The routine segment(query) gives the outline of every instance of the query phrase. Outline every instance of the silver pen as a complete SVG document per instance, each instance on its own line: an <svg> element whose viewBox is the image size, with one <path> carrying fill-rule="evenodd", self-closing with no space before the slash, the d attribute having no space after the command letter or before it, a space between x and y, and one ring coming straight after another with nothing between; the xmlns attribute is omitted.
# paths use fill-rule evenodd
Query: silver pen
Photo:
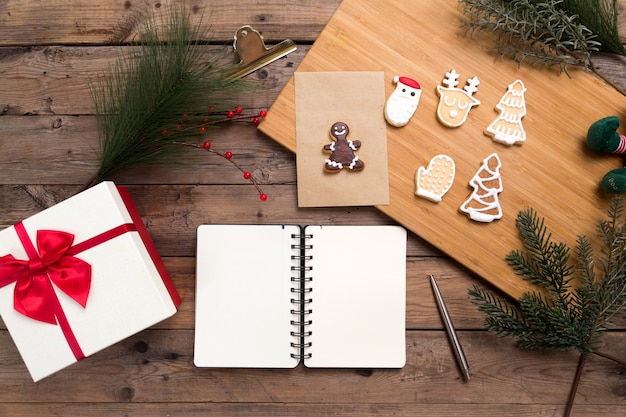
<svg viewBox="0 0 626 417"><path fill-rule="evenodd" d="M435 297L448 337L453 349L456 359L465 381L469 383L470 377L469 370L469 366L461 345L459 341L443 299L436 283L433 275L430 275L430 279Z"/></svg>

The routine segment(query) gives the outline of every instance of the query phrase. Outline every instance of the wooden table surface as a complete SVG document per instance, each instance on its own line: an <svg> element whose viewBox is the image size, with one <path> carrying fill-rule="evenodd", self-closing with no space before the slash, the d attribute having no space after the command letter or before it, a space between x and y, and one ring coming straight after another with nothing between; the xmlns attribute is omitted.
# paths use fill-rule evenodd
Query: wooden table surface
<svg viewBox="0 0 626 417"><path fill-rule="evenodd" d="M220 158L190 149L178 163L128 170L110 179L128 188L183 299L178 313L168 320L97 353L37 383L33 383L4 325L0 324L0 416L242 416L559 416L563 413L578 359L577 352L529 352L482 330L483 317L468 300L467 288L482 281L414 234L409 235L407 262L407 365L401 370L346 370L297 368L293 370L199 369L193 366L195 259L195 229L202 223L395 224L374 208L297 208L295 156L249 125L236 124L217 131L211 139L216 149L232 151L240 164L251 171L270 198L262 203L255 190L232 165ZM123 53L120 44L132 39L147 14L162 11L170 2L143 1L91 2L86 0L48 1L23 0L0 2L0 228L7 227L74 194L97 170L97 129L87 81ZM250 0L222 3L198 0L187 4L192 13L203 13L213 29L212 47L217 53L229 45L236 29L247 23L262 32L268 45L289 38L297 42L298 50L249 76L264 87L252 96L241 96L242 107L269 108L337 7L341 0L256 2ZM593 354L587 362L572 416L618 416L626 412L626 368ZM426 275L435 274L471 366L472 382L464 383L455 362ZM626 59L604 54L595 57L599 68L626 89ZM626 359L626 321L607 333L602 351ZM620 31L625 35L623 16Z"/></svg>

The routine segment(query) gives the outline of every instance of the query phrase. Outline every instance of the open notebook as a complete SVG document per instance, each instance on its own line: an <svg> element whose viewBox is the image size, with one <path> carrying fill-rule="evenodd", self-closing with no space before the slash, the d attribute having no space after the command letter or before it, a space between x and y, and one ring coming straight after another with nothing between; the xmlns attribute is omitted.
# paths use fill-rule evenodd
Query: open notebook
<svg viewBox="0 0 626 417"><path fill-rule="evenodd" d="M197 266L195 342L194 363L199 367L293 368L302 360L307 367L341 368L401 368L405 365L406 230L399 226L320 226L272 225L200 225L197 232Z"/></svg>

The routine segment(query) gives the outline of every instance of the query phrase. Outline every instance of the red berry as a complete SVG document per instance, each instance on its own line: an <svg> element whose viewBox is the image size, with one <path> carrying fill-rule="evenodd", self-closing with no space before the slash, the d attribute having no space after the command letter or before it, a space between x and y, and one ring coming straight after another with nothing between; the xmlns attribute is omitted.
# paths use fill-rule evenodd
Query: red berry
<svg viewBox="0 0 626 417"><path fill-rule="evenodd" d="M182 116L185 120L188 116L188 114L187 113L183 113Z"/></svg>
<svg viewBox="0 0 626 417"><path fill-rule="evenodd" d="M202 133L206 133L207 129L205 126L201 126L200 128L199 126L199 132Z"/></svg>
<svg viewBox="0 0 626 417"><path fill-rule="evenodd" d="M177 124L176 126L175 124L175 128L176 130L180 130L182 129L182 125L181 124Z"/></svg>
<svg viewBox="0 0 626 417"><path fill-rule="evenodd" d="M228 111L227 113L227 117L232 119L233 117L234 119L235 113L232 111Z"/></svg>
<svg viewBox="0 0 626 417"><path fill-rule="evenodd" d="M226 152L225 152L223 156L227 159L231 159L233 156L232 152L228 151Z"/></svg>
<svg viewBox="0 0 626 417"><path fill-rule="evenodd" d="M211 142L209 141L205 141L202 145L203 148L206 149L210 149L211 145Z"/></svg>
<svg viewBox="0 0 626 417"><path fill-rule="evenodd" d="M169 133L170 132L166 129L163 129L161 132L161 133L163 136L167 136Z"/></svg>
<svg viewBox="0 0 626 417"><path fill-rule="evenodd" d="M260 118L256 117L254 118L252 119L254 120L252 120L254 124L258 125L260 122Z"/></svg>
<svg viewBox="0 0 626 417"><path fill-rule="evenodd" d="M261 201L265 201L269 198L268 197L266 194L262 193L259 197Z"/></svg>
<svg viewBox="0 0 626 417"><path fill-rule="evenodd" d="M209 119L207 118L203 118L202 121L203 124L205 124L209 122Z"/></svg>
<svg viewBox="0 0 626 417"><path fill-rule="evenodd" d="M209 106L208 112L211 114L215 112L215 106Z"/></svg>
<svg viewBox="0 0 626 417"><path fill-rule="evenodd" d="M235 113L238 114L242 114L243 112L243 111L242 107L238 106L235 109Z"/></svg>
<svg viewBox="0 0 626 417"><path fill-rule="evenodd" d="M250 179L252 175L251 174L251 173L247 171L243 173L243 175L244 179Z"/></svg>
<svg viewBox="0 0 626 417"><path fill-rule="evenodd" d="M263 118L266 117L267 113L267 111L266 110L262 110L259 112L259 116Z"/></svg>

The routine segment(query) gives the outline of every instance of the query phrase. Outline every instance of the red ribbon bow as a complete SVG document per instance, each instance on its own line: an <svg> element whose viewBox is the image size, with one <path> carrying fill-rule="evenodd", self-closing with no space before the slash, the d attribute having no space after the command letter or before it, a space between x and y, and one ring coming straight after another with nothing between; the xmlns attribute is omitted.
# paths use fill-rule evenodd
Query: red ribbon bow
<svg viewBox="0 0 626 417"><path fill-rule="evenodd" d="M28 257L28 260L17 260L10 254L0 258L0 288L15 281L14 296L14 309L30 318L55 325L59 325L77 361L85 357L73 332L53 287L52 283L62 291L85 308L90 289L91 279L91 264L73 256L79 253L130 231L138 231L133 223L123 224L73 246L74 235L66 232L47 230L38 230L36 238L37 250L33 245L21 221L13 226Z"/></svg>
<svg viewBox="0 0 626 417"><path fill-rule="evenodd" d="M59 289L85 308L91 284L91 265L84 261L71 255L71 251L74 235L62 231L38 230L36 238L37 250L32 247L26 250L30 260L19 260L10 255L0 258L0 276L5 280L16 281L14 292L14 309L26 316L36 320L52 324L57 324L56 315L57 302L51 282L55 284Z"/></svg>

